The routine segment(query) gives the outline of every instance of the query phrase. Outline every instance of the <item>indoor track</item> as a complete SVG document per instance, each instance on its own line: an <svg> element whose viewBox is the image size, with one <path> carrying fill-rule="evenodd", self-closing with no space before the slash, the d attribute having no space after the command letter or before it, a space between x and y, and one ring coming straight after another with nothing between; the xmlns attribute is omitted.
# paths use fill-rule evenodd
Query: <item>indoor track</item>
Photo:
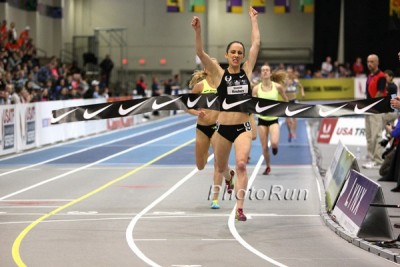
<svg viewBox="0 0 400 267"><path fill-rule="evenodd" d="M272 173L268 176L261 175L264 168L259 140L254 141L248 171L252 192L246 199L244 211L248 217L248 222L235 222L233 213L235 202L228 194L221 195L220 201L221 209L212 211L208 198L213 174L212 154L205 170L199 172L195 167L194 152L195 118L188 115L176 115L130 128L66 143L5 158L0 161L0 266L182 266L396 266L392 262L358 248L342 239L328 228L321 219L320 186L316 178L305 120L300 119L297 140L288 144L286 127L281 126L281 141L278 155L272 158ZM234 167L233 152L229 163Z"/></svg>

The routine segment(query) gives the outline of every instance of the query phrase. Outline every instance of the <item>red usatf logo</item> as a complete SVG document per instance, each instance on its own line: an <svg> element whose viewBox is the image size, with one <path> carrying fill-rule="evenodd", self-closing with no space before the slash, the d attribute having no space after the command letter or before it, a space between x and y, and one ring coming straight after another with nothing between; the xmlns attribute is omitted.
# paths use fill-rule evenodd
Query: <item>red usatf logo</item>
<svg viewBox="0 0 400 267"><path fill-rule="evenodd" d="M336 118L325 118L323 119L322 119L318 134L318 143L330 143L330 140L335 130L338 119Z"/></svg>

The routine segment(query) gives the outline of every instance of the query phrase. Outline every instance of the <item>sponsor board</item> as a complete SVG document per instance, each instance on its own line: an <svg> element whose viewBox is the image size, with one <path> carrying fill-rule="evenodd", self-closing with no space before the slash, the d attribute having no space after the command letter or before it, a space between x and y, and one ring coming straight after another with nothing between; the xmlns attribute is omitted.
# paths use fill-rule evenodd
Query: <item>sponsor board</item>
<svg viewBox="0 0 400 267"><path fill-rule="evenodd" d="M318 143L335 144L341 142L346 145L366 146L365 127L365 119L362 117L358 118L326 118L322 119L319 130L317 140Z"/></svg>
<svg viewBox="0 0 400 267"><path fill-rule="evenodd" d="M354 236L373 241L388 241L394 239L392 226L389 219L386 207L379 207L371 206L372 203L377 204L384 204L382 190L379 184L360 173L354 170L350 170L347 178L332 214L333 219L337 222L347 231Z"/></svg>

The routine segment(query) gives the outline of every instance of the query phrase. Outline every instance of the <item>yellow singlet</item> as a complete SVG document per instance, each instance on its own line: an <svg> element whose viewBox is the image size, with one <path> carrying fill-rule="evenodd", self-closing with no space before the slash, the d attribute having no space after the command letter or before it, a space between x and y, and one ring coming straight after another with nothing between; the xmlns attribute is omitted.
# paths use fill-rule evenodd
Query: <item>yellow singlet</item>
<svg viewBox="0 0 400 267"><path fill-rule="evenodd" d="M272 86L271 90L267 91L263 91L262 88L262 82L259 86L257 92L257 97L260 98L272 100L278 100L279 93L277 89L276 88L275 82L272 82ZM258 115L256 116L262 119L262 120L269 121L275 120L279 117L264 116Z"/></svg>

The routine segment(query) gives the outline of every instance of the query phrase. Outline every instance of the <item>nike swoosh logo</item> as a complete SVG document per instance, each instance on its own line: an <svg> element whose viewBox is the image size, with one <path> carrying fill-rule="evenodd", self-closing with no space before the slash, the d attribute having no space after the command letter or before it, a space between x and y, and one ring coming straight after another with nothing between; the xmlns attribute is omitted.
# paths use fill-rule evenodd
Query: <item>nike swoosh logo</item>
<svg viewBox="0 0 400 267"><path fill-rule="evenodd" d="M71 113L77 110L79 108L76 108L63 114L55 118L51 118L51 123L54 124L58 122L63 119L63 118L67 116Z"/></svg>
<svg viewBox="0 0 400 267"><path fill-rule="evenodd" d="M231 103L230 104L226 103L226 99L225 98L222 106L224 110L227 110L239 105L248 101L252 99L247 99Z"/></svg>
<svg viewBox="0 0 400 267"><path fill-rule="evenodd" d="M360 109L358 108L357 103L354 109L354 112L357 114L362 114L364 113L371 108L383 100L385 98L382 98L382 99L365 107Z"/></svg>
<svg viewBox="0 0 400 267"><path fill-rule="evenodd" d="M83 115L83 118L88 120L89 119L90 119L96 116L100 113L102 112L111 106L113 105L111 104L103 108L92 113L89 113L87 109L85 111Z"/></svg>
<svg viewBox="0 0 400 267"><path fill-rule="evenodd" d="M239 74L240 79L241 77L242 79L245 75L246 74L240 76Z"/></svg>
<svg viewBox="0 0 400 267"><path fill-rule="evenodd" d="M123 108L123 104L120 105L119 110L119 114L122 116L124 116L131 112L138 107L146 102L147 101L143 101L143 102L137 104L132 107L125 109Z"/></svg>
<svg viewBox="0 0 400 267"><path fill-rule="evenodd" d="M191 108L195 106L200 99L201 97L200 95L198 98L193 101L190 100L190 97L188 97L187 104L188 108Z"/></svg>
<svg viewBox="0 0 400 267"><path fill-rule="evenodd" d="M262 107L259 106L259 102L257 102L255 109L257 113L262 113L264 111L274 107L280 104L280 103L270 105Z"/></svg>
<svg viewBox="0 0 400 267"><path fill-rule="evenodd" d="M166 106L180 99L181 97L181 96L177 98L166 102L164 103L158 104L156 100L153 102L152 107L155 110L162 108L165 106Z"/></svg>
<svg viewBox="0 0 400 267"><path fill-rule="evenodd" d="M290 111L288 107L286 107L285 114L290 117L291 117L306 110L311 108L312 107L307 107L293 111Z"/></svg>
<svg viewBox="0 0 400 267"><path fill-rule="evenodd" d="M326 111L321 110L323 109L319 109L319 115L322 117L326 117L334 113L342 108L348 104L345 104L332 110Z"/></svg>
<svg viewBox="0 0 400 267"><path fill-rule="evenodd" d="M207 98L207 106L210 107L211 107L212 104L216 101L218 97L216 97L211 101L209 101L207 97L206 100Z"/></svg>

